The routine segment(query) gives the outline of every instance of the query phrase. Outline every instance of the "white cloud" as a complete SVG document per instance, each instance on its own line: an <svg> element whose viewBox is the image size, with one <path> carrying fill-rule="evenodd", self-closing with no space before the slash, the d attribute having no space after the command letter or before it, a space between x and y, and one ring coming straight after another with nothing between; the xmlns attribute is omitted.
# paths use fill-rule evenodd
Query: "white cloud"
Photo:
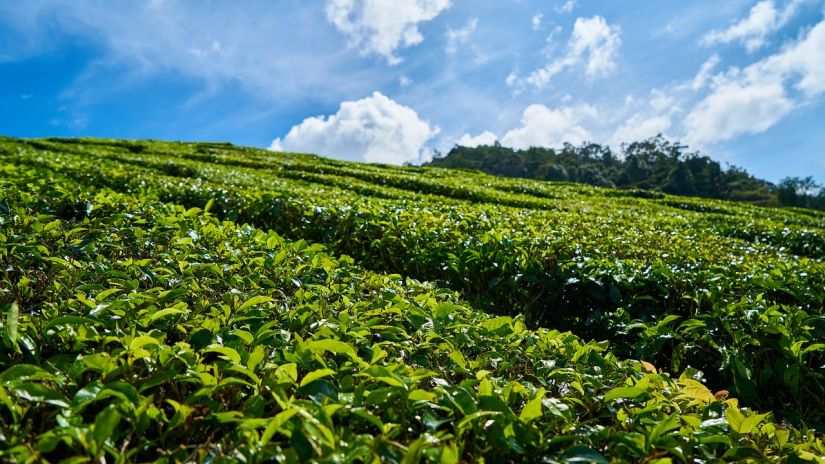
<svg viewBox="0 0 825 464"><path fill-rule="evenodd" d="M539 12L534 15L531 20L531 25L533 30L539 30L541 27L542 20L544 15L542 14L544 13Z"/></svg>
<svg viewBox="0 0 825 464"><path fill-rule="evenodd" d="M566 142L574 144L579 144L591 138L590 134L581 124L582 120L595 118L598 114L595 108L587 105L582 105L574 108L570 107L564 107L552 109L540 104L529 105L524 111L521 120L521 127L515 128L507 132L501 140L503 145L519 149L526 149L532 146L541 147L557 147Z"/></svg>
<svg viewBox="0 0 825 464"><path fill-rule="evenodd" d="M492 145L498 140L495 134L489 131L485 131L480 134L473 136L465 133L456 143L457 145L467 147L474 147L481 146Z"/></svg>
<svg viewBox="0 0 825 464"><path fill-rule="evenodd" d="M352 45L358 48L365 55L376 54L385 58L389 64L399 64L402 60L397 54L398 49L419 44L424 40L418 28L419 24L433 19L450 7L450 0L329 0L326 7L326 17L340 31L348 36Z"/></svg>
<svg viewBox="0 0 825 464"><path fill-rule="evenodd" d="M778 122L795 108L812 100L825 92L825 21L821 21L808 31L797 41L788 45L774 55L770 55L743 69L733 68L712 78L712 92L698 103L686 117L684 122L688 142L699 144L731 139L739 135L763 132ZM799 92L798 97L792 93L793 88Z"/></svg>
<svg viewBox="0 0 825 464"><path fill-rule="evenodd" d="M554 10L558 13L570 13L574 9L575 5L577 2L577 0L567 0L562 4L560 5L555 7Z"/></svg>
<svg viewBox="0 0 825 464"><path fill-rule="evenodd" d="M447 40L447 44L445 48L446 53L453 54L457 51L459 46L467 42L469 38L475 30L478 22L478 18L472 18L463 28L457 29L448 28L446 34Z"/></svg>
<svg viewBox="0 0 825 464"><path fill-rule="evenodd" d="M0 2L0 29L10 26L11 39L0 45L0 61L7 50L9 60L20 60L67 46L66 37L77 38L95 49L80 76L66 93L76 103L119 97L124 89L148 78L193 80L202 85L202 89L194 90L190 102L216 93L224 86L242 90L254 99L266 103L276 102L280 105L310 96L317 101L340 101L342 95L368 91L379 87L388 78L358 70L352 53L343 53L339 35L334 28L323 23L323 13L312 7L284 8L281 2L250 2L241 9L231 2L215 2L205 9L201 2L170 0L101 2L94 0L32 0L24 2ZM297 27L311 19L322 23L313 27Z"/></svg>
<svg viewBox="0 0 825 464"><path fill-rule="evenodd" d="M399 164L418 161L424 156L424 145L440 131L437 127L431 127L427 121L421 119L413 109L399 104L377 91L370 96L360 100L343 102L335 115L311 117L292 127L285 137L275 139L269 149L279 151L309 152L346 160Z"/></svg>
<svg viewBox="0 0 825 464"><path fill-rule="evenodd" d="M628 118L615 130L609 140L610 145L617 147L624 143L634 142L652 137L658 134L664 134L672 125L672 116L682 111L675 98L666 92L658 89L652 89L647 103L649 108L642 107L634 114ZM624 99L626 108L636 103L636 99L629 95Z"/></svg>
<svg viewBox="0 0 825 464"><path fill-rule="evenodd" d="M688 140L693 143L702 143L730 139L741 134L762 132L773 125L793 109L793 104L787 97L781 84L777 83L761 83L749 84L729 83L720 86L709 96L702 101L685 119L685 124L688 134Z"/></svg>
<svg viewBox="0 0 825 464"><path fill-rule="evenodd" d="M518 75L516 70L512 70L508 75L505 80L505 82L508 87L512 87L516 84L518 79Z"/></svg>
<svg viewBox="0 0 825 464"><path fill-rule="evenodd" d="M791 0L787 2L782 10L778 10L774 4L773 0L762 0L752 7L747 17L736 22L725 29L711 31L702 38L701 43L705 45L725 44L735 41L742 43L748 52L752 53L762 47L766 42L768 35L780 29L795 15L799 8L806 0Z"/></svg>
<svg viewBox="0 0 825 464"><path fill-rule="evenodd" d="M777 54L768 57L746 71L754 75L753 79L760 75L767 75L776 74L782 78L788 79L796 76L800 80L794 84L796 88L804 93L807 98L815 97L825 92L825 21L821 21L808 31L806 35L796 43L790 45Z"/></svg>
<svg viewBox="0 0 825 464"><path fill-rule="evenodd" d="M582 63L586 63L586 75L590 78L601 77L609 74L616 69L615 56L621 42L621 31L619 27L610 25L601 16L595 16L591 18L578 18L568 41L564 55L547 63L544 67L534 71L524 80L528 84L540 88L548 84L553 77L564 70Z"/></svg>
<svg viewBox="0 0 825 464"><path fill-rule="evenodd" d="M615 54L621 42L620 37L620 30L618 26L610 26L602 17L596 16L589 19L577 18L571 40L572 49L577 57L587 54L587 76L593 76L607 75L615 69Z"/></svg>
<svg viewBox="0 0 825 464"><path fill-rule="evenodd" d="M652 89L651 94L650 105L656 113L670 113L678 110L678 108L675 104L675 100L670 96L663 92L657 89Z"/></svg>
<svg viewBox="0 0 825 464"><path fill-rule="evenodd" d="M720 62L720 58L718 54L714 54L703 63L699 71L694 78L691 84L691 87L694 91L702 89L706 84L713 70L718 64Z"/></svg>
<svg viewBox="0 0 825 464"><path fill-rule="evenodd" d="M610 144L615 147L619 146L623 143L629 143L646 139L655 136L660 133L664 134L671 126L671 118L666 115L657 115L646 117L640 114L635 114L616 130L611 138Z"/></svg>

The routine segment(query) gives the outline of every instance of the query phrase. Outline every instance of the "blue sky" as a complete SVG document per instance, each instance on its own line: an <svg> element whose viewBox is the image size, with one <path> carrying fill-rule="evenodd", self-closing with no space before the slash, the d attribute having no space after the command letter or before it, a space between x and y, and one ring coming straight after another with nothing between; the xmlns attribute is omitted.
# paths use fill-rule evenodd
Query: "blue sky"
<svg viewBox="0 0 825 464"><path fill-rule="evenodd" d="M316 153L344 159L390 163L417 162L457 144L499 143L519 148L591 141L614 145L663 133L723 162L734 164L772 182L791 175L812 175L825 182L825 24L822 0L596 2L583 0L528 1L388 0L243 1L127 0L29 0L0 2L0 134L25 137L76 136L230 141L237 144Z"/></svg>

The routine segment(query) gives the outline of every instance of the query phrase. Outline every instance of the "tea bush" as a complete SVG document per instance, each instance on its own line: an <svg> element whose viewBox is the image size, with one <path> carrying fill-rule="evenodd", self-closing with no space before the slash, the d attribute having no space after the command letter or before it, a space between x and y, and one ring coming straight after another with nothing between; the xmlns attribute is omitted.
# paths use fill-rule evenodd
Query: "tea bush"
<svg viewBox="0 0 825 464"><path fill-rule="evenodd" d="M81 140L26 140L0 139L0 296L3 342L0 352L0 445L7 460L54 459L71 456L118 461L177 460L358 460L419 461L495 460L604 461L812 460L825 453L819 437L807 428L823 424L823 267L819 250L824 216L709 201L704 209L681 207L677 197L615 196L610 190L574 185L498 179L470 172L369 166L217 145ZM736 236L733 227L758 225L759 234Z"/></svg>

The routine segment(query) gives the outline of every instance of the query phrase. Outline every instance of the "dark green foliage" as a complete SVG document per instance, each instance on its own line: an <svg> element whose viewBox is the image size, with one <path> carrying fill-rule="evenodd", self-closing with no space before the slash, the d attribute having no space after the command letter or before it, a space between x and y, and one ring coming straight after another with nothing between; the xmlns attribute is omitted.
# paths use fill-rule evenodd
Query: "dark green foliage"
<svg viewBox="0 0 825 464"><path fill-rule="evenodd" d="M500 176L583 183L591 185L629 189L655 190L677 195L685 195L747 202L762 205L775 205L825 209L825 194L812 178L787 178L777 186L755 178L735 166L723 171L719 163L697 153L688 152L686 146L671 142L660 135L646 140L624 145L620 156L614 155L609 147L587 142L578 147L567 144L561 149L532 147L526 150L516 150L498 145L469 148L456 146L445 156L436 157L429 165L439 167L473 169Z"/></svg>
<svg viewBox="0 0 825 464"><path fill-rule="evenodd" d="M825 453L820 438L807 427L822 426L825 270L822 263L824 215L810 211L785 211L638 191L614 191L579 185L510 180L437 169L376 167L220 145L82 140L4 141L0 140L0 449L7 460L56 460L70 456L116 461L179 460L469 461L474 460L624 461L811 460ZM726 389L740 399L728 400L711 392Z"/></svg>
<svg viewBox="0 0 825 464"><path fill-rule="evenodd" d="M811 176L805 178L793 177L783 179L776 188L777 195L781 204L789 206L805 208L812 208L821 210L825 209L825 190L821 185L817 184Z"/></svg>

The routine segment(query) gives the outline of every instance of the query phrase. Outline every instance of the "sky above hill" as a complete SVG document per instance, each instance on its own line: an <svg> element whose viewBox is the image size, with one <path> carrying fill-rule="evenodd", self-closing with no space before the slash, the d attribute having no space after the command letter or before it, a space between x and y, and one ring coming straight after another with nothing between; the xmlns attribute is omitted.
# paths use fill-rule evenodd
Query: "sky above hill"
<svg viewBox="0 0 825 464"><path fill-rule="evenodd" d="M20 137L75 136L229 141L237 144L316 153L348 160L392 163L419 162L454 145L499 143L518 148L590 141L618 146L662 133L720 161L743 167L753 174L775 182L788 175L812 176L825 183L825 6L821 0L599 2L582 0L459 1L455 0L360 0L196 1L174 0L30 0L0 2L0 134Z"/></svg>

